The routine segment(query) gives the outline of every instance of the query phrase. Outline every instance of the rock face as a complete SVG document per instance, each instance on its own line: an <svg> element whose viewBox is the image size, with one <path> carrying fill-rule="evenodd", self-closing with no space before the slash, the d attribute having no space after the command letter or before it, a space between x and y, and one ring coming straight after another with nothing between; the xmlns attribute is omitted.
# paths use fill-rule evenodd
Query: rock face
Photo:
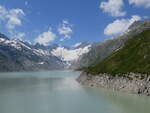
<svg viewBox="0 0 150 113"><path fill-rule="evenodd" d="M115 91L119 91L129 93L137 94L141 95L145 95L150 96L150 75L142 74L137 74L133 73L125 74L122 76L117 75L115 76L110 75L106 74L102 74L96 75L87 74L86 72L82 72L80 76L77 79L77 81L83 85L91 87L105 88L110 89Z"/></svg>

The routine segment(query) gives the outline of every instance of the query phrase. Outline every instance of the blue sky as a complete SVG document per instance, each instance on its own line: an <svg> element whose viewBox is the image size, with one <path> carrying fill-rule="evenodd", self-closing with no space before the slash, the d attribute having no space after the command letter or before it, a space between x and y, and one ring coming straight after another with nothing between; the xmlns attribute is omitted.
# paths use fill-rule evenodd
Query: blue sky
<svg viewBox="0 0 150 113"><path fill-rule="evenodd" d="M0 2L0 32L4 33L10 37L20 38L24 40L27 40L34 43L38 42L45 45L50 44L56 43L64 45L71 46L79 42L99 42L117 35L125 31L126 31L127 27L131 24L136 20L149 19L150 13L150 0L4 0Z"/></svg>

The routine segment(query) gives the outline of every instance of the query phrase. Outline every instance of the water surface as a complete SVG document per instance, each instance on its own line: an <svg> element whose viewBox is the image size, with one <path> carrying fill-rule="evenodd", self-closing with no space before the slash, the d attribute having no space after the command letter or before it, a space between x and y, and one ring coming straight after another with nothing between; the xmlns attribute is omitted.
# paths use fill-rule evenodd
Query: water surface
<svg viewBox="0 0 150 113"><path fill-rule="evenodd" d="M82 86L75 81L75 78L79 76L80 72L66 71L50 71L48 72L32 72L4 73L0 73L0 113L150 113L150 97L140 96L115 92L94 88L90 88Z"/></svg>

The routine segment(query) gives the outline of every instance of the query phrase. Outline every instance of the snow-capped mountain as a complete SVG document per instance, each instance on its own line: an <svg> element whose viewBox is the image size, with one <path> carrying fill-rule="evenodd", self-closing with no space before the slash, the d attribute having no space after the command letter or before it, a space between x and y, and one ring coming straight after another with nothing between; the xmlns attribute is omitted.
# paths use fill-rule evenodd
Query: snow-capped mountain
<svg viewBox="0 0 150 113"><path fill-rule="evenodd" d="M66 68L71 68L75 69L76 68L76 64L78 64L78 59L84 55L85 54L89 52L91 48L92 44L86 43L81 43L79 44L75 47L73 49L69 49L64 47L60 47L62 46L56 48L51 51L51 53L55 56L56 56L63 61L66 62L67 66L66 64Z"/></svg>
<svg viewBox="0 0 150 113"><path fill-rule="evenodd" d="M63 61L72 62L70 61L75 61L81 56L86 53L90 50L91 45L90 44L82 47L80 47L73 49L68 49L64 47L58 47L52 50L51 53L55 56L56 56L62 60Z"/></svg>
<svg viewBox="0 0 150 113"><path fill-rule="evenodd" d="M70 67L73 62L77 61L78 58L89 51L91 46L90 44L81 43L80 46L71 49L68 47L59 46L56 44L51 45L47 46L42 45L37 43L38 44L31 44L27 42L19 40L20 39L10 39L6 36L2 34L0 34L0 71L24 71L29 70L27 71L34 70L40 70L61 69L65 69Z"/></svg>
<svg viewBox="0 0 150 113"><path fill-rule="evenodd" d="M86 47L90 45L91 47L92 43L84 42L79 42L81 43L77 43L73 46L75 50L76 49L77 49Z"/></svg>
<svg viewBox="0 0 150 113"><path fill-rule="evenodd" d="M36 45L28 44L30 43L26 42L16 39L12 39L12 40L6 37L5 35L1 34L0 35L0 71L22 71L29 70L27 71L34 70L40 70L61 69L65 69L63 68L67 65L66 64L65 62L61 60L57 57L51 54L51 50L57 46L52 45L48 47L44 47L47 49L45 49Z"/></svg>

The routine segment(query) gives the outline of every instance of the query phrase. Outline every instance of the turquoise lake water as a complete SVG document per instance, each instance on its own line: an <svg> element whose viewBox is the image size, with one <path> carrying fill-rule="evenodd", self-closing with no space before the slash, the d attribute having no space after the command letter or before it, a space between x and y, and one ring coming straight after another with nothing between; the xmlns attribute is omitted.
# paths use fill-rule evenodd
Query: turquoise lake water
<svg viewBox="0 0 150 113"><path fill-rule="evenodd" d="M7 73L0 73L0 113L150 113L150 97L140 96L129 94L125 94L117 92L108 91L108 90L94 88L90 88L80 85L75 79L79 76L80 72L66 71L49 71L45 72L29 72Z"/></svg>

